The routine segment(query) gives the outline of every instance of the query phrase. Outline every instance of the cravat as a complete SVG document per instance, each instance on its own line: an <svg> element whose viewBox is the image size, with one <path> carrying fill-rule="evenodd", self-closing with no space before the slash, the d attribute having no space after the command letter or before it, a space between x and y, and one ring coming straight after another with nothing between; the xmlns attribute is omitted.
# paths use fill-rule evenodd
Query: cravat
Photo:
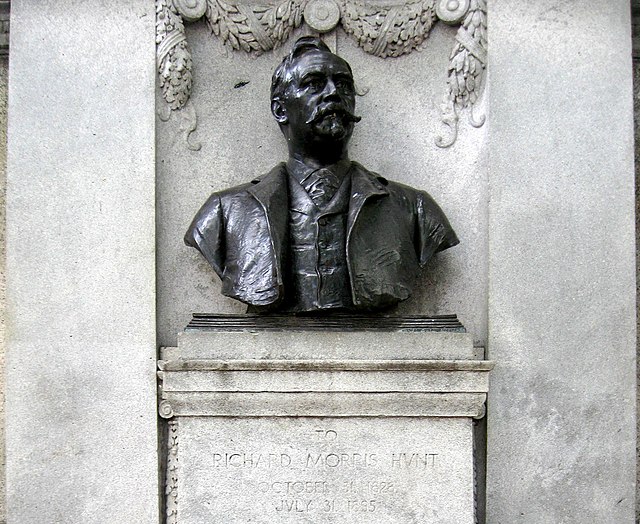
<svg viewBox="0 0 640 524"><path fill-rule="evenodd" d="M328 169L322 168L313 172L302 180L301 183L304 188L318 208L322 208L328 204L340 186L341 180L332 172Z"/></svg>

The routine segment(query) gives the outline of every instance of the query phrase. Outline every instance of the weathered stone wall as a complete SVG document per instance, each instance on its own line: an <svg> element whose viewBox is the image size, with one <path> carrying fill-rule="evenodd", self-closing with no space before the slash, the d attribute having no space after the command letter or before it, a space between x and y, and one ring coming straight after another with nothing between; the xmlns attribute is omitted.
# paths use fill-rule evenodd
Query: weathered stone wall
<svg viewBox="0 0 640 524"><path fill-rule="evenodd" d="M633 83L635 152L634 156L635 166L636 194L636 292L640 298L640 254L637 248L640 243L640 191L638 186L640 169L640 0L632 0L632 27L633 49ZM638 466L636 472L636 521L640 523L640 439L637 438L637 454ZM640 349L640 310L637 315L638 329L638 346ZM640 387L638 387L636 405L640 408ZM640 434L640 417L636 418L638 436ZM638 384L640 384L640 369L637 369Z"/></svg>
<svg viewBox="0 0 640 524"><path fill-rule="evenodd" d="M156 385L154 192L155 10L151 0L106 3L99 0L78 2L13 0L11 7L11 68L8 86L10 114L7 136L6 305L6 503L8 519L11 523L158 524L158 501Z"/></svg>
<svg viewBox="0 0 640 524"><path fill-rule="evenodd" d="M634 121L636 142L635 143L635 162L636 184L636 246L640 245L640 192L638 187L640 166L640 59L634 56L633 70L634 78ZM636 472L637 478L637 485L636 518L639 523L640 521L640 481L640 467L638 467ZM637 273L636 287L638 296L640 297L640 266L640 254L636 251L637 255L636 259L637 263L636 269ZM638 462L640 466L640 440L638 440L637 449ZM637 406L640 406L640 387L637 391ZM640 435L640 416L637 421L638 434ZM638 374L638 382L640 385L640 371ZM640 313L637 318L640 319ZM640 328L637 332L640 333Z"/></svg>
<svg viewBox="0 0 640 524"><path fill-rule="evenodd" d="M488 358L498 361L492 374L488 405L487 522L529 524L572 522L627 523L635 521L636 438L635 229L634 215L632 62L629 1L607 3L503 0L490 3L489 162L490 209Z"/></svg>
<svg viewBox="0 0 640 524"><path fill-rule="evenodd" d="M2 57L0 61L0 524L4 524L6 520L5 499L5 443L4 420L4 401L5 339L5 204L6 182L6 143L7 121L7 95L8 73L8 58Z"/></svg>
<svg viewBox="0 0 640 524"><path fill-rule="evenodd" d="M5 163L6 157L5 150L7 117L6 112L8 65L6 60L0 60L0 369L4 370L4 268L5 264L4 241L4 225ZM0 523L5 523L4 484L4 419L3 414L4 378L0 375ZM640 128L640 65L637 60L634 64L634 77L635 81L634 90L636 122L636 137ZM636 143L636 173L639 171L637 167L640 163L640 148ZM636 198L636 212L640 215L640 207ZM439 35L440 39L446 35Z"/></svg>

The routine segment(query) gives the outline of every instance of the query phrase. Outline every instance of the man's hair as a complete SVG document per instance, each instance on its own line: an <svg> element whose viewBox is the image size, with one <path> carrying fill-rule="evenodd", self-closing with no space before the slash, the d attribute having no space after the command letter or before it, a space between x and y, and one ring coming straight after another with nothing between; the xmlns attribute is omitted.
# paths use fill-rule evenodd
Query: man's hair
<svg viewBox="0 0 640 524"><path fill-rule="evenodd" d="M312 36L305 36L300 38L294 43L292 48L275 70L272 77L271 88L271 101L284 95L285 92L291 80L291 73L294 62L304 55L311 52L321 52L336 55L330 49L320 38ZM350 73L352 68L347 63Z"/></svg>

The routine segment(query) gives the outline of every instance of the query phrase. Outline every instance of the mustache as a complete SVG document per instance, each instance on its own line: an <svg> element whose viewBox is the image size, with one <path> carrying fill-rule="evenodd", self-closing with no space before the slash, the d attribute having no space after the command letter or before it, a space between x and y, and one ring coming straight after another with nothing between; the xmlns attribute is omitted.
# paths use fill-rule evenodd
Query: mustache
<svg viewBox="0 0 640 524"><path fill-rule="evenodd" d="M359 122L362 118L356 115L340 104L332 103L324 106L320 106L315 109L309 119L304 123L309 124L315 123L321 120L326 116L332 114L336 114L351 122Z"/></svg>

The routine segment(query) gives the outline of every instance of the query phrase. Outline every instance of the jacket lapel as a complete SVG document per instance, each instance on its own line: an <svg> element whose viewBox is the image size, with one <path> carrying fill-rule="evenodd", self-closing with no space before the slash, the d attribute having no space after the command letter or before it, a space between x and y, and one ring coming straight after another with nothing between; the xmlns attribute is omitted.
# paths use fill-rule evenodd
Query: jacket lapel
<svg viewBox="0 0 640 524"><path fill-rule="evenodd" d="M347 223L347 252L352 231L363 206L368 199L377 196L386 196L389 194L387 190L374 174L368 171L358 163L352 161L351 176L351 195Z"/></svg>
<svg viewBox="0 0 640 524"><path fill-rule="evenodd" d="M288 211L289 207L288 196L287 176L285 164L281 163L275 167L268 173L254 182L254 184L246 189L260 204L264 211L269 230L276 263L278 284L282 286L282 268L283 246L287 237L288 227ZM374 174L368 171L357 163L353 161L351 171L351 191L347 223L347 252L352 231L362 208L368 199L375 197L383 197L389 194L387 190Z"/></svg>
<svg viewBox="0 0 640 524"><path fill-rule="evenodd" d="M281 163L275 167L268 173L259 179L253 181L254 184L246 189L260 204L264 210L276 263L277 283L282 286L282 257L283 243L287 234L288 212L288 192L285 163Z"/></svg>

